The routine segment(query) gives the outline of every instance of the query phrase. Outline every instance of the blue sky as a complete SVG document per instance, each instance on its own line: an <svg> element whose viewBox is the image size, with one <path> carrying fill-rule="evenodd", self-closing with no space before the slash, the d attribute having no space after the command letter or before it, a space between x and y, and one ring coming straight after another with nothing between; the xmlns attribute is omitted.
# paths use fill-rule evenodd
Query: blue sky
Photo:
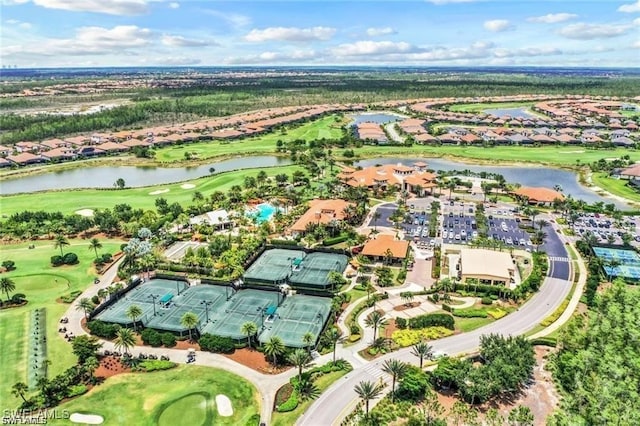
<svg viewBox="0 0 640 426"><path fill-rule="evenodd" d="M217 1L195 0L1 0L0 59L2 66L47 67L200 65L388 65L467 66L502 65L635 67L640 64L640 0L597 0L585 1L563 0L522 1L518 0L312 1Z"/></svg>

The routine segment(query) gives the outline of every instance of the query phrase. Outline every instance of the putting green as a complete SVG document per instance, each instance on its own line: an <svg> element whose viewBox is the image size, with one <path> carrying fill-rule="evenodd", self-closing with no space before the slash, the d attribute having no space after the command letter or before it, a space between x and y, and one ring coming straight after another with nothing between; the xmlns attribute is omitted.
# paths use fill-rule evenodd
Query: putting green
<svg viewBox="0 0 640 426"><path fill-rule="evenodd" d="M201 425L203 426L213 424L213 415L211 395L206 392L194 392L173 400L160 406L155 417L156 421L159 426L172 426L182 424L186 415L188 415L190 425L197 426Z"/></svg>

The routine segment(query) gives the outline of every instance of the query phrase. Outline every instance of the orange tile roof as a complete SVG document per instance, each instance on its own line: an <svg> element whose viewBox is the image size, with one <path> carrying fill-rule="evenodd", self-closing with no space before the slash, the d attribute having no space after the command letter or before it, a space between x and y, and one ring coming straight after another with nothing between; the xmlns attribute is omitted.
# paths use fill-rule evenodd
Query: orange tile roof
<svg viewBox="0 0 640 426"><path fill-rule="evenodd" d="M373 239L366 242L362 250L361 254L365 256L385 256L387 251L390 250L394 258L402 259L406 258L409 247L409 242L404 240L396 240L394 236L390 235L378 235L376 239Z"/></svg>
<svg viewBox="0 0 640 426"><path fill-rule="evenodd" d="M327 224L333 221L340 221L345 219L344 211L346 207L353 204L341 199L314 199L309 202L309 207L305 213L290 227L291 231L304 232L310 223L318 223Z"/></svg>
<svg viewBox="0 0 640 426"><path fill-rule="evenodd" d="M564 195L557 191L548 188L540 187L522 187L515 190L514 193L521 196L527 197L529 201L536 202L552 202L556 199L564 200Z"/></svg>

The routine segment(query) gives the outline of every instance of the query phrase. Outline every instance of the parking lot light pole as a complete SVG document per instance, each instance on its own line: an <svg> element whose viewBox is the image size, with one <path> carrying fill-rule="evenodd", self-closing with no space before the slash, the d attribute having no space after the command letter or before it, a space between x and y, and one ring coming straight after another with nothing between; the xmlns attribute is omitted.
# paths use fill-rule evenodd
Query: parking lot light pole
<svg viewBox="0 0 640 426"><path fill-rule="evenodd" d="M206 319L207 324L209 321L209 315L208 311L210 304L211 306L213 302L211 301L207 301L203 300L199 303L203 305L204 305L205 309Z"/></svg>
<svg viewBox="0 0 640 426"><path fill-rule="evenodd" d="M155 294L151 294L148 296L152 299L153 303L153 306L154 316L156 316L156 301L159 296L160 295Z"/></svg>

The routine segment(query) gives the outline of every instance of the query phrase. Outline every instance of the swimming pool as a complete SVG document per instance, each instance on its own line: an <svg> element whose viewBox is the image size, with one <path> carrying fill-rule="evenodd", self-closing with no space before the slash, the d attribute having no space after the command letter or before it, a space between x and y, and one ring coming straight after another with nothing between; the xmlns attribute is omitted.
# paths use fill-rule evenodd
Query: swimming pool
<svg viewBox="0 0 640 426"><path fill-rule="evenodd" d="M255 206L255 208L248 212L249 216L254 218L258 224L271 220L274 215L276 211L276 207L269 203L262 203Z"/></svg>

